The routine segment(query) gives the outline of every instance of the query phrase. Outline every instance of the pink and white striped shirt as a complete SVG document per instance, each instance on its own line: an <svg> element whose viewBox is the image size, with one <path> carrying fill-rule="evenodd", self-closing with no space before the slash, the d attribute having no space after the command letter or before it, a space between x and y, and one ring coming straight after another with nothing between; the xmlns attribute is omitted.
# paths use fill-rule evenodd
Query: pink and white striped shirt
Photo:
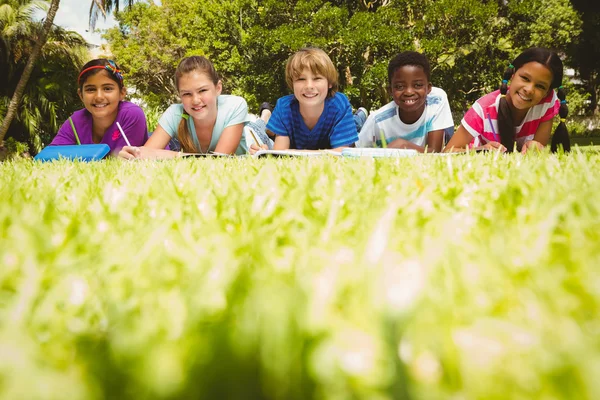
<svg viewBox="0 0 600 400"><path fill-rule="evenodd" d="M501 91L497 90L484 96L477 100L464 116L461 122L462 126L475 138L471 141L470 146L480 146L485 144L490 141L500 141L497 119ZM532 140L540 124L545 121L552 120L554 116L558 114L560 102L554 90L551 90L546 97L541 100L538 104L529 109L521 125L516 127L516 142L520 148L527 140Z"/></svg>

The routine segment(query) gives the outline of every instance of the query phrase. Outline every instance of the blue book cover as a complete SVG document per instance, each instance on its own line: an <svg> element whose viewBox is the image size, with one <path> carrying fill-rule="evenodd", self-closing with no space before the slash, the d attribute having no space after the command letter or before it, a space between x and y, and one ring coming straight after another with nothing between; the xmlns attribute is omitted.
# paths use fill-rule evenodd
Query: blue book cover
<svg viewBox="0 0 600 400"><path fill-rule="evenodd" d="M106 144L89 144L85 145L48 146L35 156L33 160L44 161L49 161L63 159L87 161L85 162L100 160L104 158L110 151L110 147Z"/></svg>

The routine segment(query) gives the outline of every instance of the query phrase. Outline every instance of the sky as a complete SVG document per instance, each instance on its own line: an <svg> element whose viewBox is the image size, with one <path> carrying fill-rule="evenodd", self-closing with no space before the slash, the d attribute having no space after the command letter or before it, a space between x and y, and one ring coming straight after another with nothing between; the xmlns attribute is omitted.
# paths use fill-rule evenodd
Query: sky
<svg viewBox="0 0 600 400"><path fill-rule="evenodd" d="M106 42L101 39L102 30L115 26L116 22L112 16L107 16L106 21L100 13L96 24L96 28L94 32L89 31L89 12L91 0L61 0L54 22L54 24L62 27L66 29L75 31L82 35L88 43L99 45Z"/></svg>

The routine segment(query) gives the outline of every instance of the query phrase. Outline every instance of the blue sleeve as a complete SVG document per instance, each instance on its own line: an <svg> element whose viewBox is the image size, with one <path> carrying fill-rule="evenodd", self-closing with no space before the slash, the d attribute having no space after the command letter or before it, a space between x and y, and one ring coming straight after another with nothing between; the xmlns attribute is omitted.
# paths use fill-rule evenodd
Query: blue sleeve
<svg viewBox="0 0 600 400"><path fill-rule="evenodd" d="M286 127L285 121L289 121L290 114L289 101L286 101L286 97L283 97L278 100L270 118L267 124L266 129L272 132L276 135L289 137L290 133Z"/></svg>
<svg viewBox="0 0 600 400"><path fill-rule="evenodd" d="M334 124L330 138L331 147L334 148L351 145L358 141L358 135L354 121L351 106L346 96L341 93L337 93L333 99L337 113L334 122Z"/></svg>

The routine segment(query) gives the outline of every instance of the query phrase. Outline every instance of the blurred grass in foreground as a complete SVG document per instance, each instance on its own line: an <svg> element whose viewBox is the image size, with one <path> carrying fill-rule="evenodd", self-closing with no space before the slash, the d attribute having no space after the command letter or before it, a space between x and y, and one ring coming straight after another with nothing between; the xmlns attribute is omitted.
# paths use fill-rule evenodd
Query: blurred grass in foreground
<svg viewBox="0 0 600 400"><path fill-rule="evenodd" d="M0 399L515 399L600 399L600 272L600 153L578 150L570 155L478 155L387 160L301 159L189 159L166 162L34 163L25 161L0 163Z"/></svg>

